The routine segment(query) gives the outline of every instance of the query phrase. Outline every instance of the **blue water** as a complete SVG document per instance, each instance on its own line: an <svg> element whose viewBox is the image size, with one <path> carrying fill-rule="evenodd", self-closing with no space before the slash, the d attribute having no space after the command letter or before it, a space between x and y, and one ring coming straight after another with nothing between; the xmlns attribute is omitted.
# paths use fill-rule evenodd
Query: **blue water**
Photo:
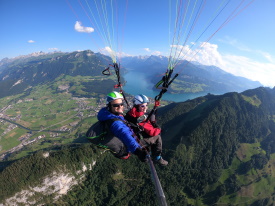
<svg viewBox="0 0 275 206"><path fill-rule="evenodd" d="M125 92L130 94L132 95L143 94L149 97L154 98L155 98L155 96L159 94L160 90L159 91L153 90L152 89L154 86L154 84L147 80L146 79L147 77L145 73L137 72L133 71L129 71L128 73L124 75L124 79L126 80L126 84L123 88ZM207 94L206 92L185 94L171 94L167 92L162 96L161 100L167 100L177 102L181 102L185 101L189 99L193 99L197 97L204 96ZM161 81L161 76L160 79Z"/></svg>

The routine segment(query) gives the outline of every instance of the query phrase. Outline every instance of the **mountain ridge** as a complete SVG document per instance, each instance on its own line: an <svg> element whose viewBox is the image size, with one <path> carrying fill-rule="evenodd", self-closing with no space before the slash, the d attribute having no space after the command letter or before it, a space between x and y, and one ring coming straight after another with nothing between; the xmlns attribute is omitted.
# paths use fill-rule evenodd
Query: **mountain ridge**
<svg viewBox="0 0 275 206"><path fill-rule="evenodd" d="M0 70L0 77L10 81L11 89L15 88L17 97L8 96L0 99L4 102L17 102L11 106L15 107L4 114L15 121L20 121L21 125L32 125L25 128L42 131L49 127L67 130L64 135L51 134L26 134L17 128L10 127L9 123L1 122L0 132L7 131L8 135L1 137L0 141L5 143L22 141L21 144L29 144L22 149L9 155L1 165L5 165L0 174L0 202L4 204L14 195L13 201L17 201L15 194L27 188L41 188L45 179L53 177L62 170L67 172L57 178L66 176L79 182L69 187L66 194L58 196L60 192L44 195L47 188L42 192L31 190L35 195L26 198L29 204L56 204L107 205L117 204L132 205L157 205L147 165L140 162L133 155L129 161L115 160L110 153L103 153L97 148L85 142L84 134L89 126L94 122L96 113L100 107L105 105L104 97L107 91L112 89L114 83L111 79L103 80L101 72L111 61L109 57L88 51L65 54L43 58L33 59L24 66L16 65L10 70ZM163 169L157 168L167 199L171 205L208 205L239 204L245 202L249 205L271 205L275 198L273 192L275 176L273 172L275 159L275 88L258 87L240 93L234 92L218 95L210 94L180 103L172 103L159 108L157 119L162 128L164 155L169 161L168 167ZM158 58L152 57L143 61L145 70L147 65L159 72L161 63L153 64ZM190 65L191 72L206 70L208 68ZM92 170L83 170L83 165L90 167L91 162L95 162ZM219 72L219 68L213 67L208 67L210 71ZM24 158L13 161L22 154L26 154ZM1 146L0 150L5 150L5 145ZM28 136L35 138L27 141ZM182 78L190 78L190 74ZM57 187L52 185L49 190ZM266 191L260 194L256 191ZM17 174L18 167L21 172ZM73 119L67 120L68 116ZM229 74L220 71L225 75Z"/></svg>
<svg viewBox="0 0 275 206"><path fill-rule="evenodd" d="M169 204L174 205L217 205L232 204L257 205L271 205L275 198L273 193L275 175L273 173L275 158L275 88L260 87L255 89L248 90L241 93L232 92L221 95L214 95L210 94L180 103L172 103L158 109L157 117L158 122L162 128L162 135L164 151L163 156L170 161L167 168L156 167ZM0 179L5 177L5 181L0 181L1 187L0 197L2 203L16 191L20 191L30 184L37 187L43 183L43 178L60 170L67 171L75 176L80 182L69 189L67 193L54 200L56 204L69 203L87 205L92 204L101 205L122 203L126 205L157 205L155 198L147 164L142 163L134 156L126 161L116 159L109 153L104 153L92 145L75 141L75 144L62 145L38 151L23 159L16 161L5 168L0 175ZM38 192L38 203L52 203L55 196L60 194L44 195ZM21 168L16 181L12 181L15 168ZM88 165L95 162L91 170L82 171L83 165ZM86 131L82 130L77 138L81 138ZM14 188L8 194L4 188ZM42 155L46 153L50 153L47 158ZM266 191L261 194L256 191ZM40 171L33 174L32 171ZM23 179L29 176L32 178ZM29 198L33 201L34 197Z"/></svg>
<svg viewBox="0 0 275 206"><path fill-rule="evenodd" d="M78 76L76 75L91 76L100 76L102 71L108 63L109 59L108 57L97 54L89 50L88 51L57 54L57 53L38 56L38 58L28 57L25 62L21 63L21 62L9 65L5 68L0 70L0 87L3 88L0 92L0 98L3 97L15 94L18 94L25 91L31 90L31 87L53 81L63 75Z"/></svg>
<svg viewBox="0 0 275 206"><path fill-rule="evenodd" d="M180 74L169 88L168 92L177 94L201 92L219 94L236 91L237 92L241 92L248 89L252 89L263 85L257 81L253 81L243 77L236 76L225 71L215 66L207 66L200 64L196 62L190 62L183 60L174 68L174 73L176 72ZM153 83L159 82L159 76L163 76L163 74L167 69L168 61L168 57L150 55L146 58L130 57L121 58L124 60L124 66L130 69L145 73L150 71L151 75L146 78Z"/></svg>
<svg viewBox="0 0 275 206"><path fill-rule="evenodd" d="M101 71L105 69L112 61L110 57L87 50L78 52L62 53L57 52L47 53L40 52L15 58L10 63L5 63L7 59L0 60L0 86L5 89L0 90L0 97L15 94L29 89L33 86L43 82L52 81L57 78L62 74L69 75L102 75ZM207 93L220 94L234 91L238 92L262 86L259 82L249 80L243 77L238 77L228 73L215 66L206 66L191 63L193 62L182 61L176 68L174 72L179 72L180 74L169 88L168 92L177 94L202 92ZM131 70L146 73L147 80L155 84L167 69L168 62L168 58L163 56L152 56L138 56L121 58L123 72Z"/></svg>

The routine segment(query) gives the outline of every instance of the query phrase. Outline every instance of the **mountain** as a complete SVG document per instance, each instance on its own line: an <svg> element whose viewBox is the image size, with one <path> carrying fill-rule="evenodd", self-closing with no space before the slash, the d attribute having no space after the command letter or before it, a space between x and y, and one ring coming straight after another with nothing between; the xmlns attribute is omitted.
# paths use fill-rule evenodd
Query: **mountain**
<svg viewBox="0 0 275 206"><path fill-rule="evenodd" d="M154 188L151 180L148 164L139 162L134 155L127 161L115 159L109 152L104 152L85 141L84 135L90 125L95 122L98 110L105 105L104 96L112 89L115 82L112 77L102 76L101 72L112 61L109 57L89 51L80 52L44 54L26 56L11 60L5 59L1 61L0 74L0 109L0 159L0 205L145 205L157 205ZM274 193L275 131L274 119L275 89L259 87L239 93L232 92L221 95L208 95L180 103L171 103L159 108L157 117L162 129L164 156L169 162L168 168L156 167L169 205L271 205L275 199ZM227 84L237 84L237 79L216 67L206 67L189 63L190 69L183 68L195 77L181 74L191 84L195 79L219 85L211 81L227 79ZM135 57L136 64L129 64L132 60L128 58L128 69L151 69L157 73L166 71L167 59L162 57L142 57L142 64L139 64L141 58ZM221 82L220 87L227 85ZM180 84L184 80L172 84ZM240 79L243 84L246 80Z"/></svg>
<svg viewBox="0 0 275 206"><path fill-rule="evenodd" d="M267 188L263 186L264 182L274 178L272 168L274 157L274 138L275 126L273 117L275 112L275 89L271 89L261 87L253 90L248 90L242 93L230 93L220 96L209 95L195 100L176 104L171 104L159 111L164 131L163 136L167 137L165 143L176 149L176 157L178 164L185 164L185 169L176 172L181 173L186 182L185 190L189 192L192 196L203 196L205 203L221 202L227 199L231 203L237 203L235 198L247 198L244 205L252 205L253 202L248 200L254 195L258 197L265 195L255 192L260 188L266 190ZM264 199L270 199L266 202L273 202L274 197L272 192L267 194ZM204 192L209 184L216 184L215 188L210 192ZM258 201L254 201L254 205L263 205ZM188 169L192 169L191 175Z"/></svg>
<svg viewBox="0 0 275 206"><path fill-rule="evenodd" d="M157 171L169 205L250 205L254 206L273 205L275 198L274 192L275 184L275 123L274 119L275 111L275 89L261 87L240 93L232 92L221 95L208 95L184 102L169 104L158 109L157 118L162 130L162 134L164 151L163 156L169 161L169 165L164 168L156 166ZM128 160L121 160L114 158L109 152L104 152L84 141L83 136L87 130L82 129L75 137L74 143L63 145L56 144L53 148L41 148L38 152L33 152L24 158L2 162L2 170L0 174L0 202L4 205L19 204L42 205L157 205L154 188L150 176L150 171L147 164L139 161L134 155Z"/></svg>
<svg viewBox="0 0 275 206"><path fill-rule="evenodd" d="M199 92L219 94L236 91L237 92L241 92L245 90L250 89L256 88L262 86L259 82L250 80L243 77L238 77L226 72L218 67L212 66L207 66L203 65L193 62L182 61L174 68L174 74L178 72L180 74L173 83L169 89L168 92L180 94L185 93L194 93ZM168 58L163 56L155 56L151 56L139 57L128 57L122 58L123 64L127 69L142 72L148 74L148 80L155 84L159 81L167 69L168 62Z"/></svg>
<svg viewBox="0 0 275 206"><path fill-rule="evenodd" d="M120 60L123 62L123 66L127 69L134 70L141 72L146 72L147 74L149 70L153 76L156 72L162 72L162 73L166 71L168 63L168 58L163 56L158 56L152 55L150 56L130 56L124 57Z"/></svg>
<svg viewBox="0 0 275 206"><path fill-rule="evenodd" d="M6 68L11 65L14 65L23 64L27 62L32 61L39 59L42 60L44 58L48 58L58 56L64 54L63 52L55 52L47 53L40 51L39 52L35 52L30 54L18 56L13 58L5 58L0 61L0 70L2 70Z"/></svg>
<svg viewBox="0 0 275 206"><path fill-rule="evenodd" d="M3 97L30 91L33 86L53 81L63 75L75 76L79 75L86 76L100 76L102 71L112 62L110 58L104 55L87 50L88 51L84 51L67 53L59 52L48 53L38 52L27 55L16 57L11 59L5 58L0 61L0 87L2 88L0 92L0 98ZM169 88L168 92L175 93L205 93L221 94L234 91L238 92L262 86L259 82L252 81L242 77L235 76L224 71L217 67L200 65L191 62L183 61L175 68L175 73L178 72L180 74ZM168 58L163 56L153 56L143 56L125 57L121 59L122 67L127 71L133 70L145 73L147 77L147 81L151 81L155 85L167 69L168 62Z"/></svg>
<svg viewBox="0 0 275 206"><path fill-rule="evenodd" d="M16 94L19 94L26 91L30 91L32 87L41 84L52 82L56 79L64 75L75 76L81 75L82 76L102 76L101 72L105 69L106 65L108 65L111 60L110 58L100 54L87 50L87 51L67 53L52 53L48 54L42 53L37 53L30 55L25 56L21 56L12 60L4 59L0 62L0 85L1 89L0 94L0 98L3 97Z"/></svg>

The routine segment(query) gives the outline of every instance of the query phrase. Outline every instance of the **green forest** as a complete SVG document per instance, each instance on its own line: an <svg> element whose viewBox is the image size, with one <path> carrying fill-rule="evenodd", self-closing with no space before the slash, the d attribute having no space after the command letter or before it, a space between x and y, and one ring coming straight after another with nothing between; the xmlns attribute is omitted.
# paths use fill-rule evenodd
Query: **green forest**
<svg viewBox="0 0 275 206"><path fill-rule="evenodd" d="M248 90L242 93L229 93L222 95L209 95L180 103L172 103L158 110L158 120L163 130L162 134L164 145L164 157L170 162L166 168L155 165L169 205L270 205L274 202L275 174L274 134L275 130L274 114L275 110L275 92L271 89L261 87L253 90ZM148 164L140 162L133 154L129 160L120 160L113 157L110 153L102 151L86 141L84 137L85 130L76 137L74 143L46 148L20 159L1 162L0 185L1 183L0 202L4 203L15 194L23 190L30 190L42 184L46 177L50 177L55 173L63 173L72 175L78 183L72 186L66 194L56 198L57 193L34 192L28 201L36 200L36 204L55 205L157 205L157 202ZM85 166L90 169L79 172ZM44 153L50 153L46 158Z"/></svg>
<svg viewBox="0 0 275 206"><path fill-rule="evenodd" d="M102 76L102 71L111 59L105 56L88 51L70 53L54 54L27 60L23 63L15 61L0 70L0 76L8 78L0 82L0 104L1 110L0 125L0 158L0 204L7 205L131 205L158 205L149 167L147 163L141 163L134 154L127 160L116 159L107 151L103 151L87 141L84 136L89 127L96 122L96 114L105 104L105 94L112 90L116 82L115 76ZM155 166L165 194L168 205L182 206L230 205L244 205L261 206L272 205L275 199L275 89L259 87L241 92L232 92L221 95L208 94L204 96L178 103L162 101L157 113L157 120L162 129L163 157L170 162L167 167ZM200 82L195 89L203 89L205 84ZM186 80L179 78L175 84L182 84ZM192 78L193 83L198 82ZM125 94L130 99L131 95Z"/></svg>

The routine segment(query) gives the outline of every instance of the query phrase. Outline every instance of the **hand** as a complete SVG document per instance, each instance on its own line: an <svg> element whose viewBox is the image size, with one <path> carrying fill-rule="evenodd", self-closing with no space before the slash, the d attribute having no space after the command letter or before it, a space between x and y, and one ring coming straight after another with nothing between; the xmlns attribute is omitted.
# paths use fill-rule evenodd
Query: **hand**
<svg viewBox="0 0 275 206"><path fill-rule="evenodd" d="M147 161L147 153L145 149L137 148L134 153L136 155L137 155L140 160L140 161L145 162Z"/></svg>
<svg viewBox="0 0 275 206"><path fill-rule="evenodd" d="M160 126L155 122L151 122L154 128L160 128Z"/></svg>
<svg viewBox="0 0 275 206"><path fill-rule="evenodd" d="M150 120L151 122L155 122L156 121L156 117L155 113L151 115Z"/></svg>
<svg viewBox="0 0 275 206"><path fill-rule="evenodd" d="M140 123L146 120L147 118L147 114L146 116L145 114L137 118L137 123Z"/></svg>

